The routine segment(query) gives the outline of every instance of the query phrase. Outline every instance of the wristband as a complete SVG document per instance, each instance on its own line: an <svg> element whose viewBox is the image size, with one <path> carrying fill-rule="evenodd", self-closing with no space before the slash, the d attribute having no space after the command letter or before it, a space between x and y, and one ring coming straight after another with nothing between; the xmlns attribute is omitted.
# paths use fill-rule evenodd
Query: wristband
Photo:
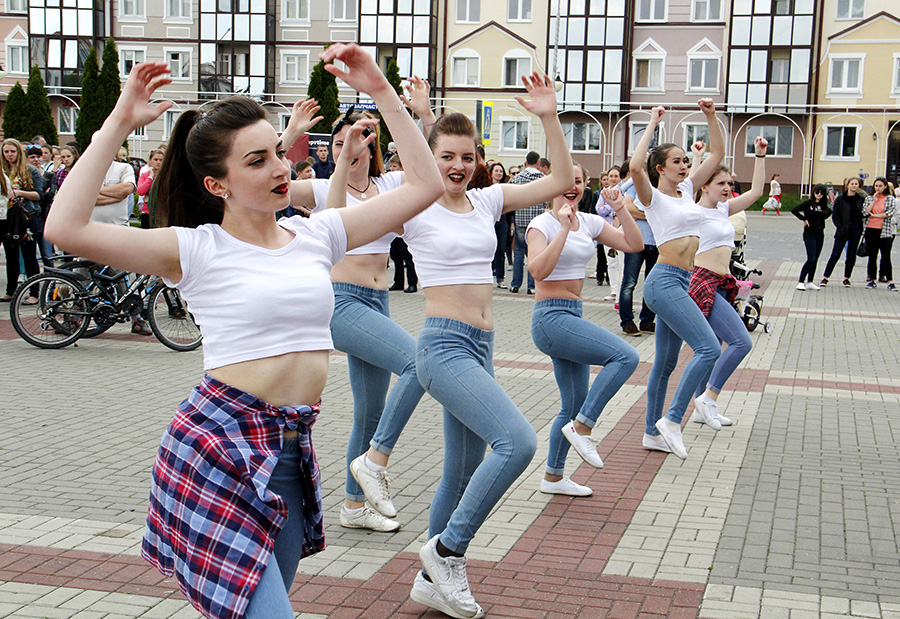
<svg viewBox="0 0 900 619"><path fill-rule="evenodd" d="M758 155L754 155L758 158L765 158L766 156L765 154L761 155L757 154Z"/></svg>
<svg viewBox="0 0 900 619"><path fill-rule="evenodd" d="M436 124L436 120L435 122L429 123L423 123L423 126L426 127L430 127L435 125Z"/></svg>
<svg viewBox="0 0 900 619"><path fill-rule="evenodd" d="M619 212L625 208L625 207L624 203L623 206L618 209L613 209L614 213L618 213Z"/></svg>

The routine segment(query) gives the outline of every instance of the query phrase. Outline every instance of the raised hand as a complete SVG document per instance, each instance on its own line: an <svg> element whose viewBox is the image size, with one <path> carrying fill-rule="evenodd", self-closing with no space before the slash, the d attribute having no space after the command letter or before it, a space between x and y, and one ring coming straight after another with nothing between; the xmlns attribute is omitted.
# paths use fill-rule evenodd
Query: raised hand
<svg viewBox="0 0 900 619"><path fill-rule="evenodd" d="M565 204L559 208L557 215L558 219L564 229L569 230L575 225L576 215L575 211L570 204Z"/></svg>
<svg viewBox="0 0 900 619"><path fill-rule="evenodd" d="M400 95L402 102L420 118L426 117L431 114L431 107L429 98L430 88L428 81L417 76L413 76L408 79L408 83L405 86L408 96Z"/></svg>
<svg viewBox="0 0 900 619"><path fill-rule="evenodd" d="M169 76L170 68L166 63L156 62L145 62L134 66L123 88L120 96L110 116L129 127L133 130L142 127L156 119L173 105L173 101L163 101L155 105L150 104L153 93L159 88L172 82Z"/></svg>
<svg viewBox="0 0 900 619"><path fill-rule="evenodd" d="M755 138L754 144L755 150L755 154L759 156L765 156L767 153L767 149L768 143L766 139L760 136Z"/></svg>
<svg viewBox="0 0 900 619"><path fill-rule="evenodd" d="M305 100L299 100L293 105L291 115L285 131L296 132L299 136L305 133L324 118L322 116L314 116L320 109L318 102L314 99L310 98Z"/></svg>
<svg viewBox="0 0 900 619"><path fill-rule="evenodd" d="M341 157L344 157L346 152L352 161L358 158L368 146L377 136L374 127L380 123L378 119L364 117L354 123L347 132L341 152ZM364 136L363 133L366 128L372 128L368 135Z"/></svg>
<svg viewBox="0 0 900 619"><path fill-rule="evenodd" d="M556 95L552 82L548 76L534 72L529 76L522 76L522 80L531 100L527 101L522 97L517 95L515 98L527 111L539 117L545 116L551 114L556 115L557 111L557 102Z"/></svg>
<svg viewBox="0 0 900 619"><path fill-rule="evenodd" d="M624 197L618 187L609 187L601 190L601 195L606 203L615 211L617 212L624 207Z"/></svg>
<svg viewBox="0 0 900 619"><path fill-rule="evenodd" d="M703 98L698 101L698 104L702 112L707 116L715 114L715 104L712 98Z"/></svg>
<svg viewBox="0 0 900 619"><path fill-rule="evenodd" d="M691 151L694 158L698 158L702 156L706 150L706 144L701 140L693 143L691 147Z"/></svg>
<svg viewBox="0 0 900 619"><path fill-rule="evenodd" d="M373 96L377 92L383 89L393 89L371 55L355 44L336 43L329 46L318 56L325 64L325 69L357 91ZM345 71L332 64L334 60L339 60L347 66L347 70Z"/></svg>
<svg viewBox="0 0 900 619"><path fill-rule="evenodd" d="M659 123L663 117L665 113L665 108L661 106L657 106L652 108L650 114L650 122L655 125Z"/></svg>

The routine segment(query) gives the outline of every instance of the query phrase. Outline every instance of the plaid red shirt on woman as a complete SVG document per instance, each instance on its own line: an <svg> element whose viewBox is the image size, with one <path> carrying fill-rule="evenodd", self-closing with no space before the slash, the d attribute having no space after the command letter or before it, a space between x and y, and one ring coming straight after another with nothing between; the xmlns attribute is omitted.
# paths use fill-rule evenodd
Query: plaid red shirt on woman
<svg viewBox="0 0 900 619"><path fill-rule="evenodd" d="M243 617L250 598L273 551L274 540L289 517L285 500L266 489L279 457L284 430L298 430L302 456L304 503L303 524L302 556L307 556L324 549L320 474L309 434L320 405L276 408L250 394L206 376L179 408L176 416L165 433L153 469L148 521L142 544L142 555L167 577L175 576L182 592L205 617L231 619Z"/></svg>
<svg viewBox="0 0 900 619"><path fill-rule="evenodd" d="M737 280L731 274L723 275L695 265L691 275L688 293L698 306L704 316L708 316L713 306L718 288L724 289L728 303L733 304L738 292Z"/></svg>

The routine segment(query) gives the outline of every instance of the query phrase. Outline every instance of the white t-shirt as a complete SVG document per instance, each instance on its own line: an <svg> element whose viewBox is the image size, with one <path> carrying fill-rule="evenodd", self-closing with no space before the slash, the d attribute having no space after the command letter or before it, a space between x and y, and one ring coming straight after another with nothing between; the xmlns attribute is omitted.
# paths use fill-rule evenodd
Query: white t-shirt
<svg viewBox="0 0 900 619"><path fill-rule="evenodd" d="M396 233L390 232L377 240L346 252L347 255L361 255L384 254L389 253L392 240L398 236ZM315 205L312 212L320 212L326 208L327 198L332 179L310 179L315 197ZM372 177L372 182L378 189L380 195L400 186L402 179L402 172L389 172L377 177ZM352 206L362 202L347 192L346 206Z"/></svg>
<svg viewBox="0 0 900 619"><path fill-rule="evenodd" d="M503 212L503 186L498 184L487 188L467 190L466 195L474 210L464 213L457 213L449 210L436 202L405 224L403 237L407 243L412 254L419 280L424 288L444 285L493 283L492 264L497 242L494 224Z"/></svg>
<svg viewBox="0 0 900 619"><path fill-rule="evenodd" d="M129 208L131 204L130 196L118 202L111 204L100 206L95 205L90 218L91 221L121 225L128 225L131 213ZM136 186L134 170L130 164L113 161L103 180L103 187L129 182L133 185L132 192Z"/></svg>
<svg viewBox="0 0 900 619"><path fill-rule="evenodd" d="M278 221L280 225L294 233L294 239L282 248L271 250L238 240L223 230L220 225L208 224L195 228L176 228L183 277L176 283L165 280L167 285L176 286L181 292L203 335L204 369L209 370L235 363L300 351L333 349L330 326L334 302L330 271L334 264L342 260L346 251L347 237L339 211L332 209L307 218L296 216Z"/></svg>
<svg viewBox="0 0 900 619"><path fill-rule="evenodd" d="M579 223L578 230L570 230L557 263L550 275L546 277L543 281L554 281L580 279L585 279L585 267L596 252L595 240L604 228L605 223L604 218L598 215L579 212L575 213ZM561 223L552 213L546 212L531 220L525 235L532 229L536 229L544 235L548 243L554 239L561 229Z"/></svg>
<svg viewBox="0 0 900 619"><path fill-rule="evenodd" d="M729 206L727 202L719 202L715 209L701 207L700 242L697 253L701 253L717 247L726 246L734 249L735 229L729 218Z"/></svg>
<svg viewBox="0 0 900 619"><path fill-rule="evenodd" d="M676 186L682 197L677 198L664 194L654 187L652 191L653 196L650 205L644 205L646 218L655 236L657 247L668 241L689 236L700 237L700 222L703 208L695 203L693 195L694 188L691 178L687 178Z"/></svg>

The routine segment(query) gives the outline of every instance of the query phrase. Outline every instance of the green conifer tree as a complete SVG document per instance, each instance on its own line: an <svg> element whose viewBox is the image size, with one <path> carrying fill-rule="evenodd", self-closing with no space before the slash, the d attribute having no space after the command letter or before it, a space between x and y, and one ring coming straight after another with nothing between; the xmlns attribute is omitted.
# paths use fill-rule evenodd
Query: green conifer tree
<svg viewBox="0 0 900 619"><path fill-rule="evenodd" d="M333 123L340 114L338 91L335 77L324 69L324 64L321 60L314 68L311 74L308 89L308 97L316 99L320 106L319 115L323 115L323 120L310 129L310 133L320 133L329 134Z"/></svg>
<svg viewBox="0 0 900 619"><path fill-rule="evenodd" d="M30 113L31 125L30 129L31 134L27 139L39 135L43 136L48 144L58 144L58 135L56 126L53 120L50 104L41 73L37 66L32 66L30 73L26 97L28 109Z"/></svg>
<svg viewBox="0 0 900 619"><path fill-rule="evenodd" d="M27 96L20 83L16 82L11 88L4 107L2 128L5 136L22 140L29 140L34 134L26 136L30 123L30 113L28 107Z"/></svg>
<svg viewBox="0 0 900 619"><path fill-rule="evenodd" d="M121 79L119 73L119 57L114 39L110 38L105 43L102 55L102 65L99 73L98 84L100 106L104 120L112 111L121 93Z"/></svg>
<svg viewBox="0 0 900 619"><path fill-rule="evenodd" d="M105 118L99 91L99 70L96 49L91 48L86 57L82 76L80 110L76 123L75 139L82 152L90 143L93 133L100 128Z"/></svg>

